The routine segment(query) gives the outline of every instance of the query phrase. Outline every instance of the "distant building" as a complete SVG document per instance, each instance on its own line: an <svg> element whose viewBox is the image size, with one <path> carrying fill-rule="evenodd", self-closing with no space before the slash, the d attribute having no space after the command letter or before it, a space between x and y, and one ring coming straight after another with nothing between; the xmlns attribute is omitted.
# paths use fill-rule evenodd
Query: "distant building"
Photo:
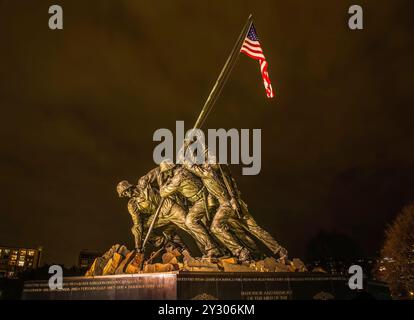
<svg viewBox="0 0 414 320"><path fill-rule="evenodd" d="M83 249L85 250L80 251L78 259L78 267L81 269L89 269L92 265L95 259L98 257L102 256L102 253L98 251Z"/></svg>
<svg viewBox="0 0 414 320"><path fill-rule="evenodd" d="M41 259L42 252L42 248L24 248L14 247L0 246L0 278L13 278L17 277L18 273L30 269L34 269L39 268Z"/></svg>

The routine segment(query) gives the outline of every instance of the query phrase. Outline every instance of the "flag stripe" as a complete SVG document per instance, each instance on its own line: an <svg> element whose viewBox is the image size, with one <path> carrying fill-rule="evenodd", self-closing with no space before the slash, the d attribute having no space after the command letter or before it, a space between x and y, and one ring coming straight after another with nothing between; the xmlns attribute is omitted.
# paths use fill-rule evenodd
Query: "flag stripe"
<svg viewBox="0 0 414 320"><path fill-rule="evenodd" d="M264 54L259 55L254 53L249 50L242 49L241 52L245 53L248 56L253 59L258 60L263 60L266 58L262 55Z"/></svg>
<svg viewBox="0 0 414 320"><path fill-rule="evenodd" d="M246 37L244 44L248 44L255 47L261 48L260 43L259 41L252 41L247 38Z"/></svg>
<svg viewBox="0 0 414 320"><path fill-rule="evenodd" d="M260 47L254 47L247 44L243 44L242 48L248 49L254 52L259 53L263 53L263 52Z"/></svg>
<svg viewBox="0 0 414 320"><path fill-rule="evenodd" d="M264 58L264 56L262 51L257 50L253 50L247 47L243 46L241 50L241 51L243 50L251 53L252 54L260 55L263 56L263 60Z"/></svg>

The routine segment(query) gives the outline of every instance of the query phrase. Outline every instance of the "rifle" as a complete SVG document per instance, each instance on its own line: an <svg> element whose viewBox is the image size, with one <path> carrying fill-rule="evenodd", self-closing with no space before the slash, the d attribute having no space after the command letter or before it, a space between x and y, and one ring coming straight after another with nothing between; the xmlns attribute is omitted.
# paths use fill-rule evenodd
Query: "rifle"
<svg viewBox="0 0 414 320"><path fill-rule="evenodd" d="M242 212L238 198L239 197L235 195L234 191L229 182L222 168L221 164L218 164L219 168L221 174L227 190L232 200L233 199L234 199L236 203L236 213L239 219L242 219Z"/></svg>

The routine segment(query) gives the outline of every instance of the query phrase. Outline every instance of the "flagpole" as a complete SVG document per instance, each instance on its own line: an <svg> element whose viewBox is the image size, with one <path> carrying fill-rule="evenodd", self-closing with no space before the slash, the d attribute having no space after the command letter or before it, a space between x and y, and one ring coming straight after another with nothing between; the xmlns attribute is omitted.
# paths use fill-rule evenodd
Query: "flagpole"
<svg viewBox="0 0 414 320"><path fill-rule="evenodd" d="M193 128L193 129L199 129L203 124L207 116L212 109L229 77L229 76L235 65L240 52L241 47L248 32L252 23L252 14L250 14L234 46L225 64L220 73L218 78L207 99ZM141 250L144 251L145 247L159 214L161 208L164 202L164 198L161 198L160 202L157 209L152 222L148 230L145 238L141 247ZM227 180L222 171L220 166L220 170L227 187L228 191L230 192ZM240 216L239 212L236 213Z"/></svg>
<svg viewBox="0 0 414 320"><path fill-rule="evenodd" d="M251 26L252 22L252 14L250 14L235 44L224 66L221 71L217 80L207 99L199 116L194 126L193 130L201 128L205 120L212 109L229 77L237 61L239 56L240 50L244 42L246 36ZM227 190L231 198L235 198L234 193L226 176L224 173L220 163L217 163L220 173L225 184ZM236 213L239 218L242 218L241 208L239 203L237 203Z"/></svg>
<svg viewBox="0 0 414 320"><path fill-rule="evenodd" d="M230 74L234 67L237 61L240 51L242 45L249 29L252 23L252 15L250 14L235 44L231 52L216 81L216 82L211 91L194 126L193 129L199 129L203 124L207 116L213 107L219 96L224 86L228 79Z"/></svg>

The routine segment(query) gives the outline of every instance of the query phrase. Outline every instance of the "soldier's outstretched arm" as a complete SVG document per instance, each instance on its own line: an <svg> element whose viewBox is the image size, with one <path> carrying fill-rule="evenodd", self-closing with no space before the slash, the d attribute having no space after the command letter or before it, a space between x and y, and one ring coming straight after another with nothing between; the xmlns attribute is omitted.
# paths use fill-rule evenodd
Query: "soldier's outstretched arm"
<svg viewBox="0 0 414 320"><path fill-rule="evenodd" d="M160 177L161 175L160 174L159 167L156 167L150 171L145 175L138 179L138 186L142 187L146 187L149 185L159 187L161 183Z"/></svg>

